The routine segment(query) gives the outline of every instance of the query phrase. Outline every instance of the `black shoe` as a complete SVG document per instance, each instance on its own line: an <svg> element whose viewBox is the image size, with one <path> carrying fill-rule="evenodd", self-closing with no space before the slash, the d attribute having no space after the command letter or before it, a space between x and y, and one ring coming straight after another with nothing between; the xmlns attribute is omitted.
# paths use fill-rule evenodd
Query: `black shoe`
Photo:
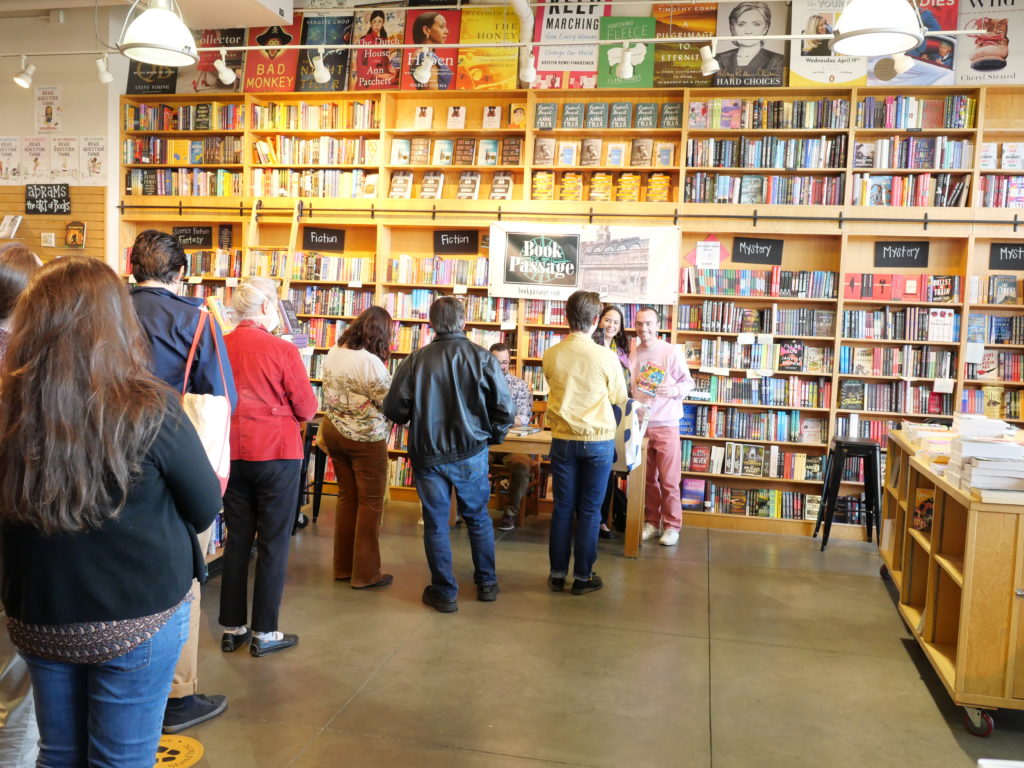
<svg viewBox="0 0 1024 768"><path fill-rule="evenodd" d="M239 635L225 632L222 636L222 652L229 653L235 651L240 647L250 642L252 635L252 631L247 629L245 633Z"/></svg>
<svg viewBox="0 0 1024 768"><path fill-rule="evenodd" d="M253 657L260 657L298 645L299 637L295 634L291 634L283 633L282 639L278 640L263 640L255 636L252 639L250 645L250 652Z"/></svg>
<svg viewBox="0 0 1024 768"><path fill-rule="evenodd" d="M393 581L393 574L382 574L378 580L372 583L358 586L356 585L352 585L352 589L364 589L390 585Z"/></svg>
<svg viewBox="0 0 1024 768"><path fill-rule="evenodd" d="M496 600L499 591L499 587L497 583L492 584L477 585L478 601L487 602L492 602Z"/></svg>
<svg viewBox="0 0 1024 768"><path fill-rule="evenodd" d="M589 580L575 579L571 591L573 595L580 595L599 590L603 588L603 583L601 579L596 573L592 573Z"/></svg>
<svg viewBox="0 0 1024 768"><path fill-rule="evenodd" d="M550 576L548 580L549 587L552 592L560 592L564 591L565 581L565 577L556 577Z"/></svg>
<svg viewBox="0 0 1024 768"><path fill-rule="evenodd" d="M509 531L515 529L517 517L514 515L505 515L496 525L496 529L500 531Z"/></svg>
<svg viewBox="0 0 1024 768"><path fill-rule="evenodd" d="M436 588L431 585L425 588L422 597L422 602L427 605L434 607L437 611L444 613L452 613L458 611L457 600L446 600L438 594Z"/></svg>
<svg viewBox="0 0 1024 768"><path fill-rule="evenodd" d="M169 698L165 710L162 731L166 734L175 734L219 715L224 712L227 707L227 697L222 695L207 696L202 694L196 694L179 698Z"/></svg>
<svg viewBox="0 0 1024 768"><path fill-rule="evenodd" d="M604 539L615 539L615 533L609 529L601 528L599 531L599 538Z"/></svg>

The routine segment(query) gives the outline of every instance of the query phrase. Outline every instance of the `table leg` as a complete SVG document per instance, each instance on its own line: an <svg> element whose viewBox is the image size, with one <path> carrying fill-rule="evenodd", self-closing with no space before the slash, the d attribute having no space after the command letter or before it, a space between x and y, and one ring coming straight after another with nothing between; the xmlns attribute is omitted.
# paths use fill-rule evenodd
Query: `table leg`
<svg viewBox="0 0 1024 768"><path fill-rule="evenodd" d="M647 450L645 445L640 454L640 464L629 473L627 480L627 513L624 549L624 556L630 558L637 558L640 553L642 526L644 515L644 510Z"/></svg>

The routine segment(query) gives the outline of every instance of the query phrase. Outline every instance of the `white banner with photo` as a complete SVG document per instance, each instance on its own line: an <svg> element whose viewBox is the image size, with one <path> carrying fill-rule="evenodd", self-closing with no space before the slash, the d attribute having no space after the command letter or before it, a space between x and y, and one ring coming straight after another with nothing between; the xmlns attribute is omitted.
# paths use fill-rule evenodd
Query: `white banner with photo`
<svg viewBox="0 0 1024 768"><path fill-rule="evenodd" d="M497 297L554 300L564 300L576 290L596 291L605 302L673 305L677 298L678 268L682 234L677 226L638 227L632 226L538 224L522 222L518 223L495 223L490 226L489 295Z"/></svg>

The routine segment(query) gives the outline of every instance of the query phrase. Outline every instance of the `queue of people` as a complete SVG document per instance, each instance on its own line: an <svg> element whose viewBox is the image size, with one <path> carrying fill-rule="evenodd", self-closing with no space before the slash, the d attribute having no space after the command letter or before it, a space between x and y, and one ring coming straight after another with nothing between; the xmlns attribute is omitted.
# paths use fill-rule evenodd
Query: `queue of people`
<svg viewBox="0 0 1024 768"><path fill-rule="evenodd" d="M225 653L247 646L256 658L297 646L298 636L278 629L300 477L302 424L316 415L318 404L296 346L273 335L278 319L277 285L267 278L249 278L231 296L239 326L225 337L197 300L177 295L187 259L176 238L151 229L138 235L130 257L137 286L129 292L111 268L93 259L71 256L43 266L19 253L0 252L0 521L3 531L3 599L13 651L0 646L0 704L9 713L0 742L22 735L21 767L34 760L34 701L42 765L151 766L160 733L177 733L225 712L227 696L198 693L198 660L201 584L214 518L222 507L227 530L218 619ZM393 320L382 307L370 307L351 323L324 361L323 417L316 440L332 460L339 484L332 576L358 590L389 586L394 576L382 570L379 538L387 481L387 440L393 424L409 425L408 453L423 511L424 547L430 578L421 600L443 614L458 611L458 593L448 527L451 494L469 533L477 600L494 603L499 593L494 530L511 530L531 479L531 459L511 453L500 462L510 470L509 504L494 523L487 509L491 493L489 445L503 442L510 427L530 423L534 401L527 383L510 372L508 347L481 348L466 338L464 303L442 296L428 310L435 338L388 374ZM693 381L675 348L658 339L659 318L653 309L636 315L640 345L629 355L621 309L602 305L597 294L578 290L566 302L570 334L545 354L554 503L549 546L549 589L583 595L603 588L595 567L605 499L614 485L615 410L630 392L651 414L644 537L675 545L680 524L678 410ZM231 403L230 473L224 490L182 405L183 393L225 398ZM257 552L251 612L246 592L252 546Z"/></svg>

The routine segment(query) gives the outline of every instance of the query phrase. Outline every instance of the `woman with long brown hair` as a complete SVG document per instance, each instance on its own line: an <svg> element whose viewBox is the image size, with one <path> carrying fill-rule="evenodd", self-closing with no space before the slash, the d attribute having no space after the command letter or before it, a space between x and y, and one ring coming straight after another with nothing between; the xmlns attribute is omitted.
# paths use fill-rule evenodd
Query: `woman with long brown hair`
<svg viewBox="0 0 1024 768"><path fill-rule="evenodd" d="M334 348L327 353L324 368L323 395L325 414L319 433L319 442L332 459L339 485L334 542L334 579L344 581L350 580L355 589L389 585L393 579L391 574L381 573L378 535L387 481L387 439L392 425L380 409L392 381L386 365L390 353L391 316L384 308L373 306L363 312L345 331Z"/></svg>
<svg viewBox="0 0 1024 768"><path fill-rule="evenodd" d="M152 767L174 668L188 631L190 585L199 565L195 531L209 527L220 506L220 486L195 431L181 410L180 397L149 372L149 348L125 288L109 266L87 257L66 257L41 267L18 302L0 375L0 512L4 542L3 597L11 638L27 661L34 686L41 742L40 765L106 764L127 768Z"/></svg>

